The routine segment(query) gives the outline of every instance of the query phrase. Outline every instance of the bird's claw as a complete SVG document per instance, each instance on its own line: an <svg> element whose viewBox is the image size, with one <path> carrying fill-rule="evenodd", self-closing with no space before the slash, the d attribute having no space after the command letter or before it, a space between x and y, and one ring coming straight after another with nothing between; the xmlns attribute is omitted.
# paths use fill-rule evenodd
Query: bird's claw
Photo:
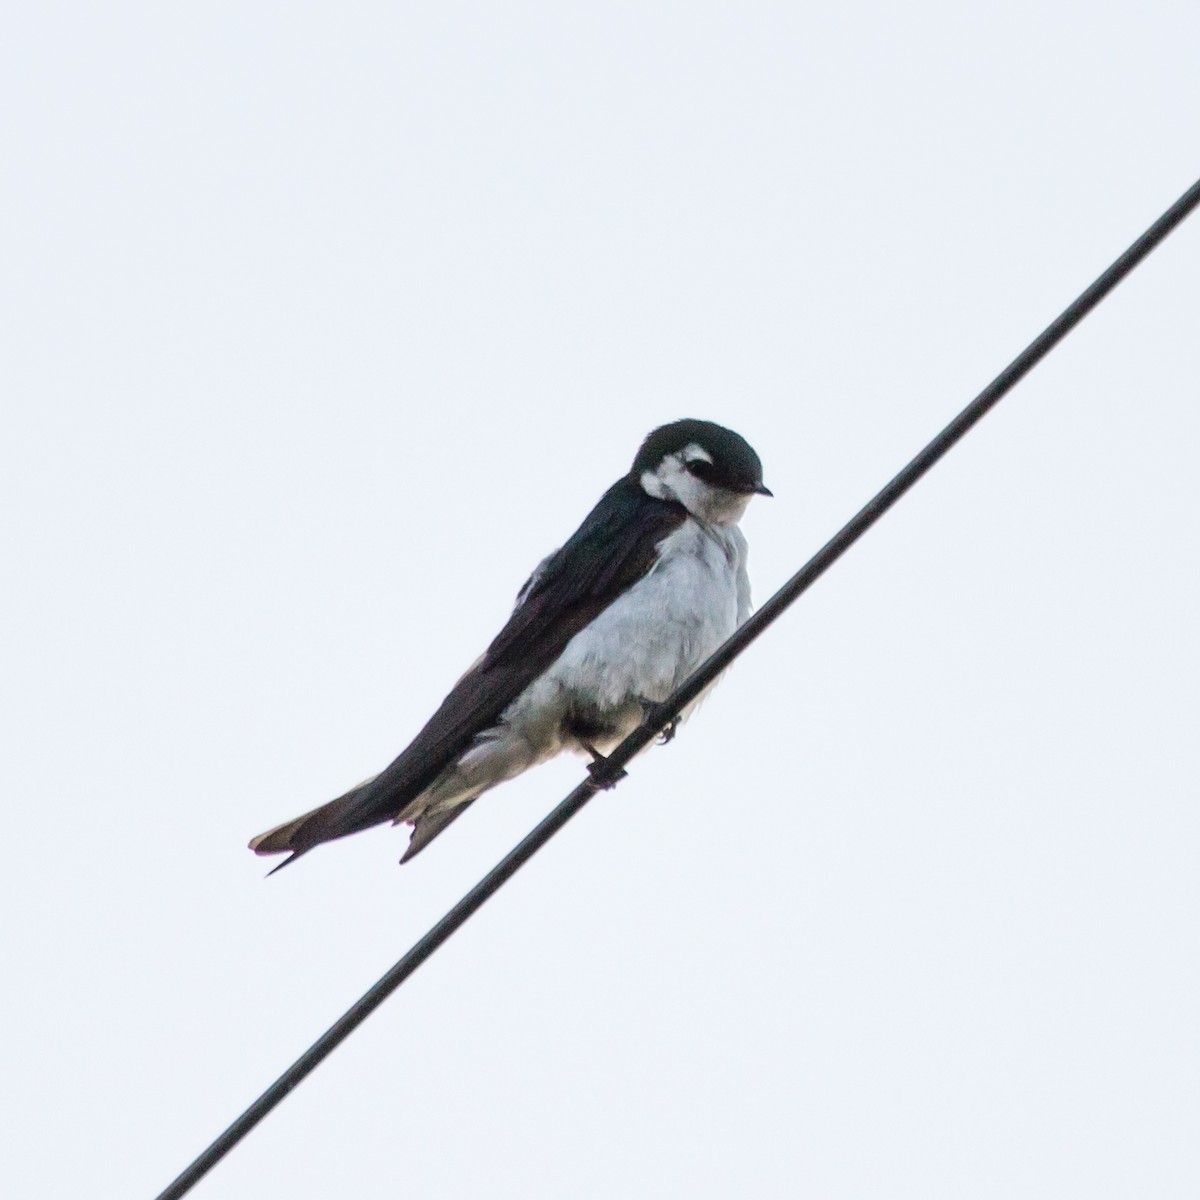
<svg viewBox="0 0 1200 1200"><path fill-rule="evenodd" d="M628 773L625 769L620 768L615 772L609 772L607 758L593 752L594 757L587 767L587 771L591 775L593 783L599 788L605 790L615 787L617 783L626 778Z"/></svg>
<svg viewBox="0 0 1200 1200"><path fill-rule="evenodd" d="M664 745L673 740L676 735L681 718L677 713L661 727L658 734L657 744ZM647 704L645 708L645 723L657 724L663 706L658 704Z"/></svg>

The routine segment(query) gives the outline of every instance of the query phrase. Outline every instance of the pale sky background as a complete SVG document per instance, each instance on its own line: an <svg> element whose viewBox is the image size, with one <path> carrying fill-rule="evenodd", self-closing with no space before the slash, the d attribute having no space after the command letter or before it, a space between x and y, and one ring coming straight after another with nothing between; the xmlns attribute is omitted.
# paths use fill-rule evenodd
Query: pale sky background
<svg viewBox="0 0 1200 1200"><path fill-rule="evenodd" d="M758 599L764 599L1200 174L1200 8L1194 2L1066 3L36 5L11 9L0 54L0 303L4 841L0 1192L14 1198L154 1196L580 778L568 759L495 792L411 867L397 868L404 836L383 829L323 849L269 883L246 838L335 794L389 762L498 627L529 568L569 534L654 425L687 414L733 425L759 449L776 499L754 503L745 523ZM1184 1198L1200 1195L1200 813L1197 460L1200 455L1200 220L1186 225L739 664L689 726L586 811L193 1192L202 1200L467 1197Z"/></svg>

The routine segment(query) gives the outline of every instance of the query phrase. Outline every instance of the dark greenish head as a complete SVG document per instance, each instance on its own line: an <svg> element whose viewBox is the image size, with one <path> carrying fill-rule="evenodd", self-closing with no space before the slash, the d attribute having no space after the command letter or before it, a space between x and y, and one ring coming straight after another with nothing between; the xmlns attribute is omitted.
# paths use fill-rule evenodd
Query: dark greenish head
<svg viewBox="0 0 1200 1200"><path fill-rule="evenodd" d="M683 419L656 429L647 436L634 460L630 474L650 496L683 504L694 517L715 524L730 524L739 520L752 496L773 494L763 485L761 460L751 446L736 432L712 422L695 419Z"/></svg>

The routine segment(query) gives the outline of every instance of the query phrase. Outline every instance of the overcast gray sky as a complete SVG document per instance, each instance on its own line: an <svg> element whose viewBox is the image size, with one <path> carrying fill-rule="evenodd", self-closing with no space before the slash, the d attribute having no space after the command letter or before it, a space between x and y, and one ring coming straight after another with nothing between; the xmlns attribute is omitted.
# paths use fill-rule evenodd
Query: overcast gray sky
<svg viewBox="0 0 1200 1200"><path fill-rule="evenodd" d="M558 762L493 794L412 866L397 867L403 836L380 830L326 848L268 883L245 840L386 765L498 627L529 568L570 533L653 425L687 414L733 425L760 450L774 495L746 517L756 595L765 598L1200 173L1200 8L1190 2L909 4L38 4L11 11L0 56L0 283L3 795L3 1194L112 1200L154 1195L577 781L579 763ZM198 1198L465 1197L1194 1198L1200 1191L1200 826L1197 749L1200 222L1185 226L742 661L673 744L641 759L618 792L600 798L195 1191Z"/></svg>

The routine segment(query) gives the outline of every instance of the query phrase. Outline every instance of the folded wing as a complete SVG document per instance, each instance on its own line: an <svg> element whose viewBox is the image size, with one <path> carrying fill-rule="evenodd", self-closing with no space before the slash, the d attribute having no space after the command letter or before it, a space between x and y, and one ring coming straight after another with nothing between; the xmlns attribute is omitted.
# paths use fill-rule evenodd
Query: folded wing
<svg viewBox="0 0 1200 1200"><path fill-rule="evenodd" d="M495 726L506 707L561 654L571 638L654 566L661 541L688 517L682 505L649 497L634 479L626 477L609 489L568 542L541 565L522 591L511 617L476 665L460 680L410 745L379 775L325 805L253 839L249 845L258 854L293 853L284 865L318 844L403 817L404 811L468 748L477 734Z"/></svg>

